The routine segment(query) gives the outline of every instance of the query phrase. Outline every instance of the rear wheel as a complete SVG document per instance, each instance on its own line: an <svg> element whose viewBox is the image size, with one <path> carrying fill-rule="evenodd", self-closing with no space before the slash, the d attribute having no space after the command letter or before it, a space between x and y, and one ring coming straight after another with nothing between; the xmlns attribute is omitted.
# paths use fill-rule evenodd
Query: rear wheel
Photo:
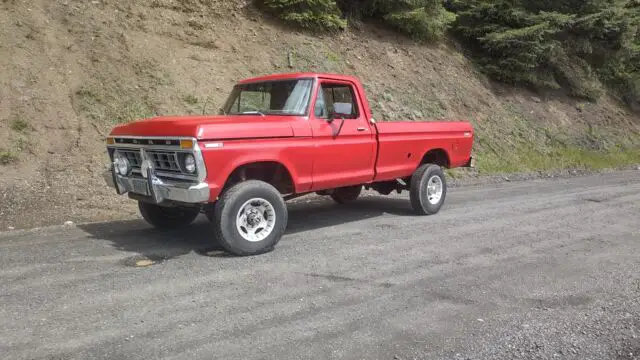
<svg viewBox="0 0 640 360"><path fill-rule="evenodd" d="M175 207L165 207L140 201L138 203L139 210L145 221L154 227L163 230L187 226L193 222L196 219L200 212L199 208Z"/></svg>
<svg viewBox="0 0 640 360"><path fill-rule="evenodd" d="M331 197L335 202L341 204L345 204L357 200L362 190L362 185L355 186L345 187L335 189L331 195Z"/></svg>
<svg viewBox="0 0 640 360"><path fill-rule="evenodd" d="M288 211L283 198L276 188L265 182L254 180L250 180L237 184L225 191L216 205L213 215L213 225L221 245L228 252L234 255L241 256L256 255L272 251L285 232L288 220Z"/></svg>
<svg viewBox="0 0 640 360"><path fill-rule="evenodd" d="M445 200L447 190L447 186L444 174L440 166L433 164L424 164L418 168L411 178L410 185L410 199L411 205L415 213L419 215L431 215L439 212Z"/></svg>

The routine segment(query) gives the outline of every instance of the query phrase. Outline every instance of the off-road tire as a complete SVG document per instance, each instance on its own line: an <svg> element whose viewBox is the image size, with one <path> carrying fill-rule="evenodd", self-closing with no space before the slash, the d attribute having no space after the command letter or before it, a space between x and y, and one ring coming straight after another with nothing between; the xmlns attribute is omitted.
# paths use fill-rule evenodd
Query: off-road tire
<svg viewBox="0 0 640 360"><path fill-rule="evenodd" d="M417 215L432 215L438 213L445 201L447 190L446 178L440 166L433 164L422 164L411 177L410 186L410 200L411 206ZM438 176L442 184L442 194L437 204L433 204L429 202L427 192L427 185L429 181L434 176Z"/></svg>
<svg viewBox="0 0 640 360"><path fill-rule="evenodd" d="M288 211L284 199L277 189L266 182L255 180L249 180L237 184L226 190L219 199L215 207L212 224L215 233L220 244L228 253L238 256L249 256L262 254L272 251L283 235L286 229L288 220ZM268 201L274 209L275 215L275 225L271 233L263 240L256 242L252 242L244 238L240 233L236 225L238 212L245 203L254 198L259 198Z"/></svg>
<svg viewBox="0 0 640 360"><path fill-rule="evenodd" d="M157 229L166 230L188 226L196 219L200 212L199 208L175 207L164 207L154 204L139 201L138 204L139 210L145 221Z"/></svg>
<svg viewBox="0 0 640 360"><path fill-rule="evenodd" d="M362 191L362 185L354 186L336 188L330 196L336 203L341 204L345 204L357 200L360 195Z"/></svg>

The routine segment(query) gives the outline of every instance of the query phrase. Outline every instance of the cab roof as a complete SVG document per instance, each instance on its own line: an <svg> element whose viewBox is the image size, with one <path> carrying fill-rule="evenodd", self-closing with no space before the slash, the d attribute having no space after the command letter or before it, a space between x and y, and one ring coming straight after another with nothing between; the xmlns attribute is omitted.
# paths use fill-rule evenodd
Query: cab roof
<svg viewBox="0 0 640 360"><path fill-rule="evenodd" d="M264 81L273 81L290 79L307 78L322 78L334 80L345 81L354 81L359 82L358 78L352 75L339 74L335 73L302 72L296 72L294 73L277 73L256 77L249 78L240 80L238 83L241 84Z"/></svg>

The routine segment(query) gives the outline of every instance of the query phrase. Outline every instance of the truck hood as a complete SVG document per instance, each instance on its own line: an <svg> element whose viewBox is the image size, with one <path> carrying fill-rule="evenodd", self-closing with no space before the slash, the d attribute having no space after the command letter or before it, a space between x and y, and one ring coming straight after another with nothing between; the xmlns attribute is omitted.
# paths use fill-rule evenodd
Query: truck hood
<svg viewBox="0 0 640 360"><path fill-rule="evenodd" d="M233 116L217 115L215 116L164 116L145 119L117 126L111 131L110 136L170 137L193 137L199 140L213 140L255 138L294 137L294 133L290 117L277 116L245 115Z"/></svg>

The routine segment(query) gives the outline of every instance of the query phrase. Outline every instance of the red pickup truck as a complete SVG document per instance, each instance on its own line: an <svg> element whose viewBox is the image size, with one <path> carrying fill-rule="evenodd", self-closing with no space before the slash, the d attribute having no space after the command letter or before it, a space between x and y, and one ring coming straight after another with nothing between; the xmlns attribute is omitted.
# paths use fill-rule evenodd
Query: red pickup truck
<svg viewBox="0 0 640 360"><path fill-rule="evenodd" d="M212 234L229 253L239 256L261 254L272 250L286 231L288 215L285 200L311 193L329 196L339 204L356 200L364 187L386 195L408 189L411 206L417 215L437 214L445 200L447 189L443 168L471 167L474 131L470 122L375 122L362 84L356 77L333 74L307 73L272 75L242 80L234 88L217 116L174 116L150 118L116 126L107 138L107 148L111 163L104 180L118 192L137 201L142 217L154 227L164 229L189 225L202 212L213 222Z"/></svg>

